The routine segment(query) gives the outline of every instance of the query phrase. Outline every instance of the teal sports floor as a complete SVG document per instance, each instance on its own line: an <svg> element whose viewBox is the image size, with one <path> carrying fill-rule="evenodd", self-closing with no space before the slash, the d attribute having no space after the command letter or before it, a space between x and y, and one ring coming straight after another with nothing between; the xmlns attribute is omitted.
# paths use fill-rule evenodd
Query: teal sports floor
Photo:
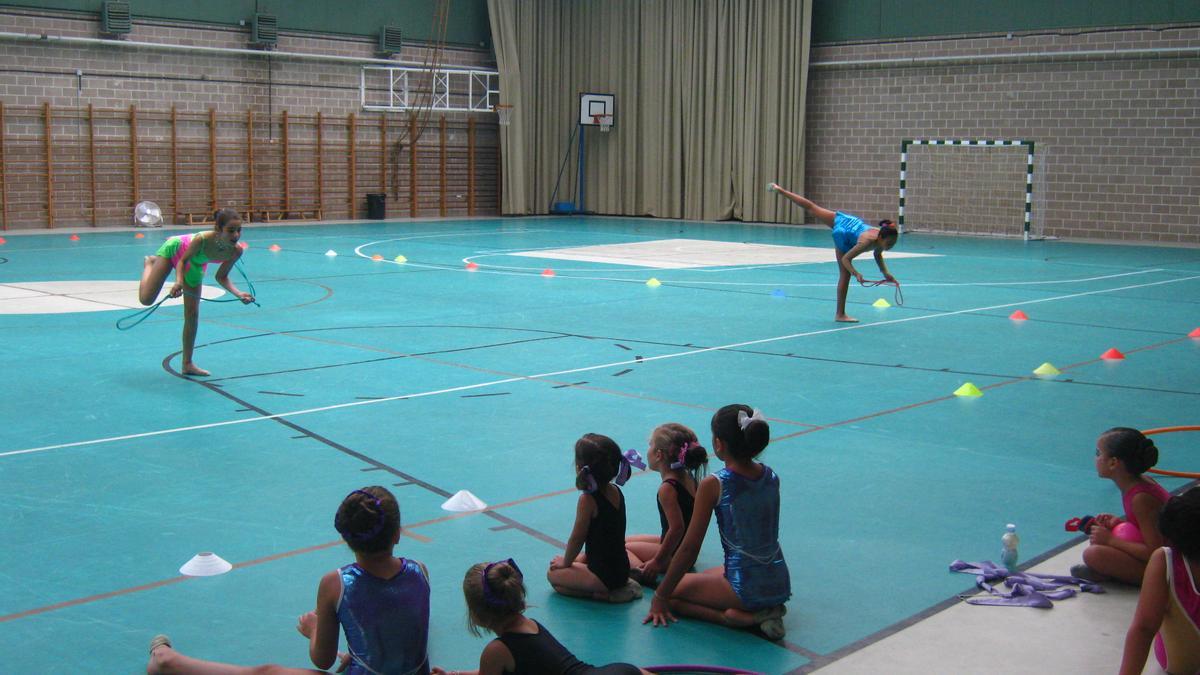
<svg viewBox="0 0 1200 675"><path fill-rule="evenodd" d="M320 575L353 559L331 525L342 496L363 485L387 485L399 498L407 533L397 553L426 562L433 582L431 660L448 669L474 668L485 640L466 632L461 575L473 562L514 557L526 573L531 614L584 660L713 664L773 673L810 670L940 606L971 585L969 578L946 572L952 559L996 559L1005 522L1017 523L1023 561L1033 560L1075 540L1062 526L1069 517L1121 508L1114 485L1094 476L1094 439L1109 426L1159 427L1200 423L1200 341L1186 336L1200 325L1199 249L905 235L888 264L904 285L904 306L873 307L892 290L851 286L850 309L861 324L833 323L836 271L829 233L819 229L594 217L246 226L244 264L262 307L203 302L196 361L212 378L179 377L180 307L164 307L131 331L113 325L131 312L143 259L176 230L96 231L7 236L0 248L0 370L4 381L0 441L0 646L4 672L144 673L149 638L166 632L183 652L208 659L307 666L306 644L295 631L296 616L312 608ZM783 480L781 542L793 576L785 642L687 620L662 630L641 625L650 598L614 606L555 596L543 574L569 534L574 510L572 446L581 433L598 431L641 451L655 425L675 421L693 427L707 444L711 412L732 401L759 407L770 421L773 441L761 457ZM637 474L625 487L630 533L657 532L656 474ZM1161 468L1200 472L1196 434L1158 435ZM213 551L236 566L228 575L182 578L179 567L198 551ZM558 249L616 245L634 252L623 262L539 257ZM449 495L465 488L492 506L486 513L454 514L440 508ZM774 246L817 249L812 262L776 262ZM698 567L720 565L720 540L710 530ZM952 395L966 381L983 391L977 399ZM1047 361L1063 372L1043 379L1031 372ZM695 249L708 255L702 266L679 266ZM868 277L879 277L868 256L857 264ZM1127 355L1118 362L1098 358L1111 347ZM1188 481L1162 479L1172 491Z"/></svg>

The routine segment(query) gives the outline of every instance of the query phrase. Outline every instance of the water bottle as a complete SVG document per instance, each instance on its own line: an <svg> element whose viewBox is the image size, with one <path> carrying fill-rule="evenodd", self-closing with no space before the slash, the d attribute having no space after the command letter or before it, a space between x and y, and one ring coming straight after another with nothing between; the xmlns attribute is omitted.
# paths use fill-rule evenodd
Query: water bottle
<svg viewBox="0 0 1200 675"><path fill-rule="evenodd" d="M1006 531L1001 540L1002 545L1001 558L1001 564L1013 572L1018 561L1019 536L1016 533L1016 525L1011 523L1006 525Z"/></svg>

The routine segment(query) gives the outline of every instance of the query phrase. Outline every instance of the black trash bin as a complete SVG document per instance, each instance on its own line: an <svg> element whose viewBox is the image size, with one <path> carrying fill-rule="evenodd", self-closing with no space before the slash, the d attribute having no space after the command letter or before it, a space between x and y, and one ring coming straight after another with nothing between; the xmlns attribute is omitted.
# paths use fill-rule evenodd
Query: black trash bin
<svg viewBox="0 0 1200 675"><path fill-rule="evenodd" d="M386 193L367 193L367 203L368 219L381 220L386 219Z"/></svg>

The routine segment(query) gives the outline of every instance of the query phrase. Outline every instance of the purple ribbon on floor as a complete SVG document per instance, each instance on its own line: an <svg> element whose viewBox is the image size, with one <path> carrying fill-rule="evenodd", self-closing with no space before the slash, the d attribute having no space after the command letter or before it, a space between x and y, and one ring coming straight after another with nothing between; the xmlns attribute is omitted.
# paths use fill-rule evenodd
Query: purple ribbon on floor
<svg viewBox="0 0 1200 675"><path fill-rule="evenodd" d="M1011 572L1006 568L990 561L970 562L956 560L949 565L950 571L976 575L976 587L989 593L991 597L958 596L967 603L977 605L1010 606L1053 608L1053 600L1060 600L1075 596L1078 592L1105 593L1103 586L1074 576L1053 575L1024 572ZM988 582L994 582L1003 580L1009 591L1000 590ZM1078 591L1070 586L1079 586Z"/></svg>

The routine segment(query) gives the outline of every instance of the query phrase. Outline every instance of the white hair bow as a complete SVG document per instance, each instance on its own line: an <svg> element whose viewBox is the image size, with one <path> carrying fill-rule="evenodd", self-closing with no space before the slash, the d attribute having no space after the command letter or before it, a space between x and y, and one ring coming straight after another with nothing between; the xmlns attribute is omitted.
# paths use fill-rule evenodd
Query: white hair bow
<svg viewBox="0 0 1200 675"><path fill-rule="evenodd" d="M739 410L738 415L738 425L741 430L745 431L750 424L755 421L766 422L760 410L755 408L750 416L743 411Z"/></svg>

